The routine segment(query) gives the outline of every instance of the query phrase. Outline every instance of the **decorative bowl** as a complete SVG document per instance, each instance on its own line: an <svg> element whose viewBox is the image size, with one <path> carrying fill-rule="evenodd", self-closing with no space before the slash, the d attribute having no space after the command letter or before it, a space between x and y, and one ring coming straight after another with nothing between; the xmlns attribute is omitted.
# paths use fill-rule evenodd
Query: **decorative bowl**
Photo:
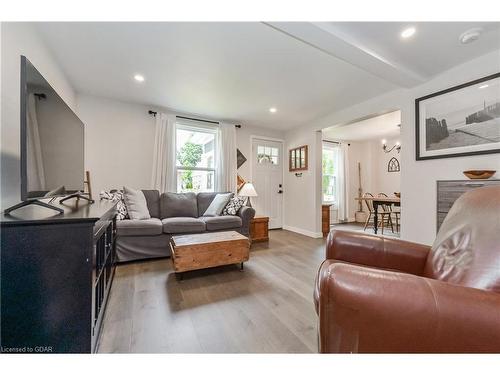
<svg viewBox="0 0 500 375"><path fill-rule="evenodd" d="M495 170L469 170L463 172L465 176L469 178L470 179L487 179L493 176L496 172Z"/></svg>

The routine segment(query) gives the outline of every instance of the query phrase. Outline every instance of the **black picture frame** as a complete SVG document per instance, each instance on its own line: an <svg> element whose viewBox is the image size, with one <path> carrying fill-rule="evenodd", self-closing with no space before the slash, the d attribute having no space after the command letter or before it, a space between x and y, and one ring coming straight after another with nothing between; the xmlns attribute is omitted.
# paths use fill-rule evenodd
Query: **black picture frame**
<svg viewBox="0 0 500 375"><path fill-rule="evenodd" d="M481 83L500 78L500 72L490 75L449 88L415 99L415 143L416 147L415 154L417 161L437 159L446 158L481 155L488 154L500 153L500 148L467 152L451 152L448 154L425 156L421 155L420 144L421 127L420 126L420 106L425 100L456 91Z"/></svg>
<svg viewBox="0 0 500 375"><path fill-rule="evenodd" d="M237 149L237 169L239 169L247 160L247 159L239 149Z"/></svg>

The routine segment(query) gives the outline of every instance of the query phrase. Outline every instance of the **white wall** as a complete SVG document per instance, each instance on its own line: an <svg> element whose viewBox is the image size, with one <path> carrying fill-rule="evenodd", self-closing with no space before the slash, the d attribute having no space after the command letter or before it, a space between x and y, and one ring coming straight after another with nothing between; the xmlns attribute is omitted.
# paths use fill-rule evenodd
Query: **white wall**
<svg viewBox="0 0 500 375"><path fill-rule="evenodd" d="M308 146L309 157L308 164L308 170L298 172L302 174L302 177L296 177L294 172L289 172L287 167L285 170L284 189L284 229L295 231L313 237L321 237L321 198L321 163L322 141L321 132L308 130L297 129L286 134L286 165L288 165L288 150L304 145Z"/></svg>
<svg viewBox="0 0 500 375"><path fill-rule="evenodd" d="M147 113L150 107L146 106L86 95L77 95L77 113L85 125L85 161L86 169L90 171L92 188L96 195L102 190L119 189L125 185L138 189L150 188L151 181L155 127L155 118Z"/></svg>
<svg viewBox="0 0 500 375"><path fill-rule="evenodd" d="M371 190L364 190L370 192L375 195L382 192L392 197L394 192L400 192L401 186L401 172L388 172L388 164L391 158L394 157L399 161L401 169L403 167L401 163L401 154L395 149L388 153L383 152L381 141L377 139L370 142L367 148L369 148L372 156L372 167L373 171L372 178ZM392 137L386 139L388 148L393 147L398 142L400 142L400 137Z"/></svg>
<svg viewBox="0 0 500 375"><path fill-rule="evenodd" d="M401 140L402 144L401 159L401 169L402 219L401 236L404 239L430 245L436 236L436 181L446 179L464 179L462 171L468 169L493 169L500 170L500 155L496 154L421 161L415 161L415 123L414 102L416 98L488 75L498 72L500 68L500 50L483 56L456 67L413 89L402 89L391 92L331 114L309 125L307 129L303 127L300 131L305 134L337 124L349 122L376 113L400 109L402 113ZM306 211L300 212L303 217L313 217L317 208L313 205L301 207ZM303 197L303 191L295 191L287 196L287 205ZM296 214L294 211L286 211L285 221L294 220L290 215ZM311 193L321 196L321 187ZM317 226L312 229L317 231L321 227ZM304 228L311 229L304 224Z"/></svg>
<svg viewBox="0 0 500 375"><path fill-rule="evenodd" d="M2 22L1 27L1 153L1 208L4 209L20 201L20 97L20 56L25 55L71 108L75 109L75 94L71 85L49 51L41 41L32 25L24 23L8 23Z"/></svg>
<svg viewBox="0 0 500 375"><path fill-rule="evenodd" d="M358 202L354 200L358 195L359 182L358 173L358 162L361 163L361 183L363 192L372 192L375 172L373 168L373 162L372 158L373 152L371 142L356 142L350 141L348 149L349 167L349 188L348 201L349 221L355 221L355 213L359 207ZM364 206L362 210L366 210Z"/></svg>
<svg viewBox="0 0 500 375"><path fill-rule="evenodd" d="M160 111L165 109L150 106L135 104L87 95L77 95L77 113L85 124L86 128L86 168L90 171L93 189L97 194L102 190L121 188L124 184L138 189L145 188L150 188L152 168L155 125L155 118L147 113L151 109ZM237 146L247 159L251 158L250 145L250 135L277 138L283 138L283 134L277 131L243 125L237 132ZM248 159L237 172L246 180L251 179L250 162Z"/></svg>

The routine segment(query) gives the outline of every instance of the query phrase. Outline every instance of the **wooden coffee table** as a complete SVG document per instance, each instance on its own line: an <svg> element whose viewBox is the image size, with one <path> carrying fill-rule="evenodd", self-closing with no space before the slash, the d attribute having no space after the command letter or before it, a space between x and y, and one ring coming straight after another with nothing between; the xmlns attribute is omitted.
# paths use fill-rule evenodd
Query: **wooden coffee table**
<svg viewBox="0 0 500 375"><path fill-rule="evenodd" d="M173 236L170 242L174 271L182 277L182 272L194 270L203 269L224 265L241 263L241 269L243 269L243 263L249 259L249 254L250 242L248 238L234 231L216 232Z"/></svg>

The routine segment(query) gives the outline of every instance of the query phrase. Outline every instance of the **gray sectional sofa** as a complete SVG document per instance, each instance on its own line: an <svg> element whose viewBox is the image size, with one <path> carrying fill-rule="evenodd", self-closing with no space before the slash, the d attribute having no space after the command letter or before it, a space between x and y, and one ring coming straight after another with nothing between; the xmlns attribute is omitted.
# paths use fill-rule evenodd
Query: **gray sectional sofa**
<svg viewBox="0 0 500 375"><path fill-rule="evenodd" d="M250 223L255 214L255 210L251 207L243 206L238 212L236 216L215 216L207 217L203 215L217 193L164 193L160 195L157 190L143 190L151 219L139 220L121 220L117 222L117 238L116 242L117 256L119 262L170 256L170 248L169 244L170 238L174 235L233 230L249 237Z"/></svg>

